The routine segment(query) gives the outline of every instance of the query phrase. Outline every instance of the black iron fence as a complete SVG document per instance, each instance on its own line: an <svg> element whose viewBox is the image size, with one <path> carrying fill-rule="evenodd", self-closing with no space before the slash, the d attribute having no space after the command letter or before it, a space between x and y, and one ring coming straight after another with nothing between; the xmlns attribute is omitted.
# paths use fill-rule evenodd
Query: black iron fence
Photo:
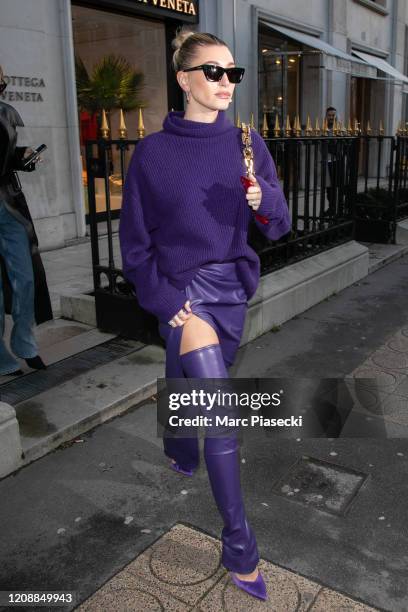
<svg viewBox="0 0 408 612"><path fill-rule="evenodd" d="M292 231L277 241L270 241L261 234L253 222L249 226L248 241L260 257L262 275L353 239L377 242L395 242L396 220L408 215L408 137L375 136L343 136L281 137L264 139L275 162L292 219ZM131 156L139 140L99 140L86 142L87 187L97 324L100 329L126 335L144 342L160 342L156 318L140 308L131 288L123 276L117 231L118 217L121 205L122 188Z"/></svg>
<svg viewBox="0 0 408 612"><path fill-rule="evenodd" d="M264 139L275 162L292 219L292 232L277 242L268 241L253 224L249 230L249 242L257 252L261 261L261 273L265 274L273 270L328 249L352 239L353 235L353 195L356 189L356 162L358 151L358 139L351 137L336 138L332 137L292 137L284 138Z"/></svg>

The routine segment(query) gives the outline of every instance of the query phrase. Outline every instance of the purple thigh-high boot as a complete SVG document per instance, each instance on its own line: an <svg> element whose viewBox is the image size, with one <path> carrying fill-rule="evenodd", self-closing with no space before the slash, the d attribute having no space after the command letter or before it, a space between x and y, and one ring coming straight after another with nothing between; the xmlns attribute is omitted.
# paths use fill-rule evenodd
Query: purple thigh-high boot
<svg viewBox="0 0 408 612"><path fill-rule="evenodd" d="M222 531L222 564L231 571L243 574L248 574L254 571L259 561L259 557L256 540L253 532L247 521L241 492L240 477L239 444L235 431L230 436L206 436L204 446L204 454L211 486L216 503L224 522L224 527ZM212 344L187 352L180 356L182 366L185 376L189 378L228 378L228 372L225 366L220 344Z"/></svg>
<svg viewBox="0 0 408 612"><path fill-rule="evenodd" d="M175 460L182 470L189 471L193 471L199 466L199 445L198 436L182 438L176 433L173 435L171 428L167 428L163 436L163 445L166 456ZM181 365L179 351L182 331L183 327L177 327L170 331L165 330L167 335L166 350L166 370L165 375L167 380L168 389L171 385L171 378L183 378L184 374Z"/></svg>

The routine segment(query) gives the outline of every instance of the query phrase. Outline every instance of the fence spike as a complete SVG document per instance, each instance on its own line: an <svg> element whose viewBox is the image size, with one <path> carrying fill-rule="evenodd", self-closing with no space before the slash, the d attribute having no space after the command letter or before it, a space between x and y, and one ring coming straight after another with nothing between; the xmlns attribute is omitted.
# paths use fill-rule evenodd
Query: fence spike
<svg viewBox="0 0 408 612"><path fill-rule="evenodd" d="M138 131L137 129L138 134L138 138L141 139L144 137L145 133L145 127L143 121L142 109L143 108L139 107L138 122Z"/></svg>
<svg viewBox="0 0 408 612"><path fill-rule="evenodd" d="M119 139L127 139L127 128L125 123L124 114L122 109L120 109L120 116L119 135Z"/></svg>
<svg viewBox="0 0 408 612"><path fill-rule="evenodd" d="M301 132L301 127L299 115L296 115L294 128L295 134L298 138L299 137L302 135Z"/></svg>
<svg viewBox="0 0 408 612"><path fill-rule="evenodd" d="M261 133L262 133L263 138L267 138L269 134L269 130L268 125L266 113L264 111L263 116L263 121Z"/></svg>
<svg viewBox="0 0 408 612"><path fill-rule="evenodd" d="M103 139L108 140L110 136L110 129L108 124L107 117L105 109L102 109L102 119L100 131L101 132L101 136Z"/></svg>
<svg viewBox="0 0 408 612"><path fill-rule="evenodd" d="M308 114L307 117L305 132L306 136L310 137L313 133L310 117Z"/></svg>
<svg viewBox="0 0 408 612"><path fill-rule="evenodd" d="M367 121L366 134L370 136L372 133L370 122L368 119Z"/></svg>
<svg viewBox="0 0 408 612"><path fill-rule="evenodd" d="M285 129L285 136L291 136L292 130L289 115L287 115Z"/></svg>
<svg viewBox="0 0 408 612"><path fill-rule="evenodd" d="M279 116L277 113L275 117L274 136L278 138L281 134L281 130L279 122Z"/></svg>

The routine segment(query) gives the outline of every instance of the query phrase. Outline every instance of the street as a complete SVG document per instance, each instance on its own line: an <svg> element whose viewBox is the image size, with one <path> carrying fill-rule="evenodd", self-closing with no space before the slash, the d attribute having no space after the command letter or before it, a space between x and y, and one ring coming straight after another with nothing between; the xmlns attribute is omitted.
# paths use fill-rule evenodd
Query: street
<svg viewBox="0 0 408 612"><path fill-rule="evenodd" d="M382 390L384 397L393 394L402 409L391 421L401 437L392 439L356 438L287 440L249 434L241 450L241 480L248 518L256 534L261 558L374 607L395 612L408 611L408 429L408 292L408 255L400 258L272 331L242 347L230 375L242 377L341 377L359 368L394 382ZM0 590L71 591L81 603L176 524L186 525L219 539L222 523L213 501L203 460L195 477L189 480L169 470L160 439L156 437L156 404L151 400L135 407L0 481ZM302 456L331 463L363 475L364 481L345 512L329 512L317 504L299 502L277 489L277 485ZM389 345L391 336L407 341ZM176 609L202 609L196 604ZM71 610L74 605L57 609Z"/></svg>

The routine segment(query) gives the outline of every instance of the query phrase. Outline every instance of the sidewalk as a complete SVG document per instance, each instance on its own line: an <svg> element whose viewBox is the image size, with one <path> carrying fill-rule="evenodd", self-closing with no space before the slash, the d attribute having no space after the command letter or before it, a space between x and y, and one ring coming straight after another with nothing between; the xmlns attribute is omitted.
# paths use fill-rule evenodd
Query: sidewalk
<svg viewBox="0 0 408 612"><path fill-rule="evenodd" d="M33 372L22 360L21 367L25 373L25 377L2 377L0 388L0 399L16 408L20 431L24 465L97 425L125 411L131 406L150 397L156 390L156 378L164 376L165 351L160 347L145 344L131 340L115 339L114 335L101 332L92 326L59 317L36 328L36 334L43 359L50 366L47 371ZM60 295L88 293L93 289L90 240L84 240L63 249L43 253L43 259L46 270L55 316L60 312ZM402 256L408 251L408 245L387 245L362 243L369 248L369 261L370 273L377 270ZM107 262L108 252L107 236L100 240L100 260ZM115 263L121 265L118 235L114 233L113 240ZM5 338L9 341L11 326L11 317L7 316Z"/></svg>
<svg viewBox="0 0 408 612"><path fill-rule="evenodd" d="M178 610L182 611L255 610L331 612L381 610L404 612L408 609L407 555L408 545L408 462L408 258L407 254L240 349L231 375L245 377L340 377L352 374L376 379L375 386L360 390L371 403L358 406L352 415L364 429L383 416L384 437L279 440L265 432L246 436L241 451L241 478L248 518L256 534L263 568L270 592L270 602L262 604L232 589L219 562L219 540L222 524L212 498L203 459L195 477L188 480L169 469L156 433L156 405L153 397L128 409L126 413L95 428L1 481L0 582L15 590L36 586L75 592L84 610ZM108 356L135 348L108 342L97 358L106 363L88 372L88 404L95 392L108 399L121 377L107 378L109 367L118 374L117 361L123 361L121 371L131 371L131 360L138 358L138 368L159 367L157 356L141 356L144 346L110 361ZM38 433L53 434L52 405L46 410L27 399L26 415L37 414ZM65 395L65 413L74 412L79 393L74 380ZM62 395L54 395L54 410L58 410ZM75 367L85 367L86 359Z"/></svg>

